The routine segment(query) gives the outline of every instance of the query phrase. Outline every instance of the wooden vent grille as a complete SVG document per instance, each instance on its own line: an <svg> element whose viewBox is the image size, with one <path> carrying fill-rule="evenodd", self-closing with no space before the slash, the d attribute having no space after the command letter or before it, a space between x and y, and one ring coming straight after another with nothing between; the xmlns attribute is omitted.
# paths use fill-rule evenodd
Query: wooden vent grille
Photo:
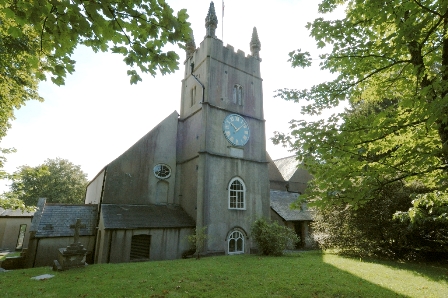
<svg viewBox="0 0 448 298"><path fill-rule="evenodd" d="M150 235L134 235L136 236L132 236L131 245L130 260L133 261L142 261L149 260L150 244Z"/></svg>

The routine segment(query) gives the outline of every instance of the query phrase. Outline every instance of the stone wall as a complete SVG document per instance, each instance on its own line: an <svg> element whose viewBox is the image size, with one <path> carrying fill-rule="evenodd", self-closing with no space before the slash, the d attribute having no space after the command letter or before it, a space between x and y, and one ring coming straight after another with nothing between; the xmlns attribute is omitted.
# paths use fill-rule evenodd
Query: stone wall
<svg viewBox="0 0 448 298"><path fill-rule="evenodd" d="M164 120L119 157L110 163L107 167L104 191L102 203L111 204L170 204L174 203L174 193L176 178L176 152L177 122L178 116L177 112L174 112ZM153 170L154 166L161 163L166 164L171 168L171 176L164 180L168 185L168 192L164 199L157 198L157 190L159 179L154 175Z"/></svg>
<svg viewBox="0 0 448 298"><path fill-rule="evenodd" d="M35 241L35 251L28 251L28 257L32 258L31 260L27 260L28 267L32 267L53 266L53 261L58 259L58 252L59 248L63 248L68 246L73 243L74 239L73 237L55 237L51 238L34 238L33 241ZM95 236L81 236L79 240L84 246L87 250L87 263L92 263L92 257L94 248L95 240Z"/></svg>
<svg viewBox="0 0 448 298"><path fill-rule="evenodd" d="M211 235L209 240L207 240L207 249L211 251L223 251L227 253L227 237L230 230L236 228L242 229L250 240L250 229L253 222L260 217L269 217L270 208L269 203L269 182L268 177L267 164L238 159L231 159L215 156L205 155L204 157L208 166L208 170L204 176L205 181L204 202L203 210L204 214L204 225L208 227L207 231ZM236 177L240 178L244 183L246 188L245 199L245 210L239 210L229 209L228 205L229 199L228 191L230 181ZM245 252L248 253L250 248L256 244L246 241Z"/></svg>
<svg viewBox="0 0 448 298"><path fill-rule="evenodd" d="M137 235L151 235L149 254L149 260L164 260L177 259L181 258L183 253L191 248L189 242L188 244L187 236L193 233L193 229L189 228L170 228L168 229L149 229L127 230L105 230L101 231L104 238L103 245L98 248L99 250L97 263L118 263L129 262L131 249L132 236ZM108 245L110 245L110 251Z"/></svg>

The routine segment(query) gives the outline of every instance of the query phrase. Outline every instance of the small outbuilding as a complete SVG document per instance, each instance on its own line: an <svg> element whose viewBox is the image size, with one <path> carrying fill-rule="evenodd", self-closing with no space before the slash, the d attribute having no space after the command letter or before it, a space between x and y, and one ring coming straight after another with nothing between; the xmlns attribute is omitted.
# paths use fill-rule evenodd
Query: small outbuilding
<svg viewBox="0 0 448 298"><path fill-rule="evenodd" d="M95 262L102 263L118 263L122 262L156 260L176 259L181 258L183 252L189 249L190 245L187 240L187 236L193 233L195 226L195 222L180 206L172 205L139 205L117 204L103 204L98 231L98 238Z"/></svg>
<svg viewBox="0 0 448 298"><path fill-rule="evenodd" d="M34 212L29 212L18 209L14 210L10 209L6 209L0 208L0 250L4 250L11 251L20 250L28 246L29 236L29 231Z"/></svg>
<svg viewBox="0 0 448 298"><path fill-rule="evenodd" d="M96 229L98 218L98 208L97 204L85 205L53 204L47 204L45 199L39 199L37 209L32 221L30 232L30 238L25 263L25 267L52 266L54 261L58 258L58 251L74 242L74 226L79 218L82 225L79 231L79 241L87 250L87 264L92 258L92 253L94 250Z"/></svg>
<svg viewBox="0 0 448 298"><path fill-rule="evenodd" d="M304 248L311 248L316 245L312 237L311 223L313 220L313 212L308 209L304 202L299 209L292 209L291 206L305 190L309 181L312 177L307 170L300 166L300 161L294 156L287 157L275 160L270 159L268 155L269 166L270 194L271 219L285 226L289 227L295 231L300 239L299 247Z"/></svg>
<svg viewBox="0 0 448 298"><path fill-rule="evenodd" d="M291 204L298 200L298 194L285 191L271 190L270 193L271 219L294 230L300 238L300 243L298 246L302 248L310 248L314 247L315 243L311 236L311 227L310 225L313 220L313 213L307 207L306 203L303 203L299 209L292 209Z"/></svg>

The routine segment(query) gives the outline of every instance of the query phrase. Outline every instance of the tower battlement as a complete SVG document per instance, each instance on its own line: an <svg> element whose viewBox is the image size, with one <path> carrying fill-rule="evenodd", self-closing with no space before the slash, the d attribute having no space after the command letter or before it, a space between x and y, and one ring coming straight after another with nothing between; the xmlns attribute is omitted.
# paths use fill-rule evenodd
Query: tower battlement
<svg viewBox="0 0 448 298"><path fill-rule="evenodd" d="M250 54L240 49L235 49L230 43L224 46L223 41L214 36L217 23L213 2L212 1L206 19L206 36L197 48L192 35L186 46L185 70L182 89L181 111L180 113L181 119L188 117L201 109L204 103L230 111L263 120L262 93L262 82L260 70L260 64L261 60L259 54L261 47L256 28L253 29L251 38L248 42L250 49Z"/></svg>
<svg viewBox="0 0 448 298"><path fill-rule="evenodd" d="M196 48L193 35L190 41L186 45L186 52L187 56L185 61L186 67L186 71L185 75L187 76L188 72L187 70L192 63L197 66L207 57L214 58L222 62L234 61L236 65L240 66L245 65L249 66L252 71L255 66L259 71L259 63L261 60L259 53L261 46L256 28L254 26L249 46L250 44L250 54L246 56L245 51L238 49L235 52L235 48L232 45L228 44L224 46L222 41L216 37L215 32L218 23L213 2L211 2L205 21L206 33L204 40L201 43L199 48Z"/></svg>
<svg viewBox="0 0 448 298"><path fill-rule="evenodd" d="M222 41L218 39L209 37L204 39L196 50L191 58L195 65L199 65L200 61L208 57L238 68L246 72L250 70L250 73L252 73L254 69L258 69L257 74L253 74L259 76L259 68L260 60L250 54L246 55L244 51L239 49L235 50L235 49L232 45L228 44L224 46Z"/></svg>

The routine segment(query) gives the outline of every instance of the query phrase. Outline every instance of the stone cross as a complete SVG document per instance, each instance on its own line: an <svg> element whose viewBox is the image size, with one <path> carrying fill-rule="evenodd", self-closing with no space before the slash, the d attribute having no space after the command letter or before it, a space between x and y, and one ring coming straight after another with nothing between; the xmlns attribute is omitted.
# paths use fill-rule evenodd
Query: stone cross
<svg viewBox="0 0 448 298"><path fill-rule="evenodd" d="M76 223L77 224L71 225L70 224L70 228L75 230L74 233L74 243L78 243L79 241L79 236L80 228L85 228L86 226L85 224L81 224L81 222L80 218L77 218Z"/></svg>

